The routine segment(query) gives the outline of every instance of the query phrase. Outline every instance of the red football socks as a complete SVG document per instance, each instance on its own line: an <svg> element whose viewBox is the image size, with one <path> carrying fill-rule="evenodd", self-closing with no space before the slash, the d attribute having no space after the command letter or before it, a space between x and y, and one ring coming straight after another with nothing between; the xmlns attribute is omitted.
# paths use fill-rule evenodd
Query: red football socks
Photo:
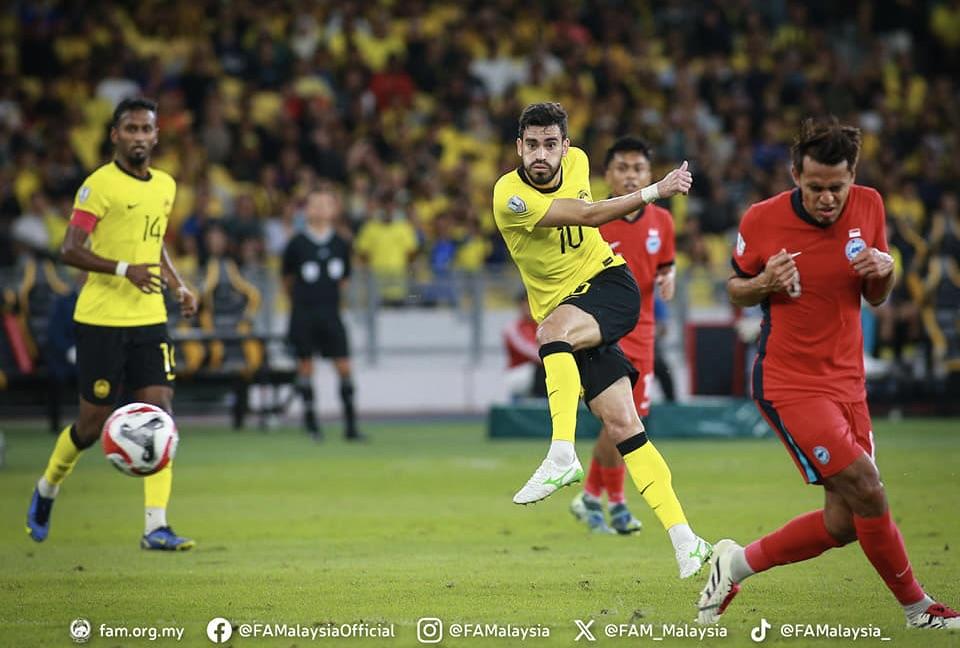
<svg viewBox="0 0 960 648"><path fill-rule="evenodd" d="M745 557L748 564L755 574L775 566L799 562L813 558L832 548L843 545L830 535L826 528L822 509L798 516L779 529L753 542L745 548Z"/></svg>
<svg viewBox="0 0 960 648"><path fill-rule="evenodd" d="M601 467L603 482L608 495L608 504L613 505L625 502L624 485L626 470L625 465L621 463L618 467Z"/></svg>
<svg viewBox="0 0 960 648"><path fill-rule="evenodd" d="M924 592L914 577L904 545L902 537L888 510L880 517L862 517L854 515L854 523L862 550L898 601L903 605L909 605L924 598Z"/></svg>
<svg viewBox="0 0 960 648"><path fill-rule="evenodd" d="M592 460L584 487L584 491L589 495L598 499L602 497L604 486L603 468L595 457Z"/></svg>

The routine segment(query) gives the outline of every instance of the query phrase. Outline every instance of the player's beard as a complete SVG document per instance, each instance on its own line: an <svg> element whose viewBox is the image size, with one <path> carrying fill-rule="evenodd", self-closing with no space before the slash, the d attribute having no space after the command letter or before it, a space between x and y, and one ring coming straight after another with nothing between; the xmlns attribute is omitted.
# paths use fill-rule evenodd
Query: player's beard
<svg viewBox="0 0 960 648"><path fill-rule="evenodd" d="M548 170L533 170L533 164L524 168L527 176L535 185L543 185L547 184L553 180L560 168L559 162L556 167L551 166L546 160L536 160L534 164L542 164L546 166Z"/></svg>
<svg viewBox="0 0 960 648"><path fill-rule="evenodd" d="M134 167L138 167L147 163L150 157L150 147L136 148L131 147L127 152L126 159L129 164Z"/></svg>

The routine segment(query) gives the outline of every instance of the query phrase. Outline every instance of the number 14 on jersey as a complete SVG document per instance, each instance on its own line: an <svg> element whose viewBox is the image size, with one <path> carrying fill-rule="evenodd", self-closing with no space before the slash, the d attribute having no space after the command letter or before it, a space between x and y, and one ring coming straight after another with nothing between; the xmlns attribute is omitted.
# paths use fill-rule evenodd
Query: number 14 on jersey
<svg viewBox="0 0 960 648"><path fill-rule="evenodd" d="M143 241L147 241L149 238L153 238L156 242L160 240L162 236L160 222L160 217L151 218L148 214L144 216L145 220L143 234Z"/></svg>

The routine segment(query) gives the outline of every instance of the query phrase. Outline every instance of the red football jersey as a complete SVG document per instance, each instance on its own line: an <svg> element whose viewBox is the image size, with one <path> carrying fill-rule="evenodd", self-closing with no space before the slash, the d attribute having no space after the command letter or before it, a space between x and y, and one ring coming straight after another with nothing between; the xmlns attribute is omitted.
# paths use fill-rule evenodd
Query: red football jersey
<svg viewBox="0 0 960 648"><path fill-rule="evenodd" d="M799 189L788 191L751 206L742 219L732 260L733 269L740 277L753 277L762 272L768 259L783 249L798 256L794 258L799 274L799 290L791 296L783 292L774 293L762 303L763 319L753 374L753 398L777 402L821 394L843 403L865 399L863 359L863 340L860 316L862 281L849 261L864 249L871 247L887 252L883 200L875 189L853 184L843 211L837 221L826 226L818 222L803 208Z"/></svg>
<svg viewBox="0 0 960 648"><path fill-rule="evenodd" d="M512 368L527 363L540 363L539 352L539 346L536 341L537 323L532 319L518 319L511 322L505 327L503 334L508 356L508 367Z"/></svg>
<svg viewBox="0 0 960 648"><path fill-rule="evenodd" d="M658 269L672 265L675 259L675 240L673 220L670 211L649 203L638 217L618 219L600 226L600 233L614 251L625 259L637 282L641 296L641 306L638 324L629 334L620 340L621 348L629 358L652 358L655 335L654 300L654 283Z"/></svg>

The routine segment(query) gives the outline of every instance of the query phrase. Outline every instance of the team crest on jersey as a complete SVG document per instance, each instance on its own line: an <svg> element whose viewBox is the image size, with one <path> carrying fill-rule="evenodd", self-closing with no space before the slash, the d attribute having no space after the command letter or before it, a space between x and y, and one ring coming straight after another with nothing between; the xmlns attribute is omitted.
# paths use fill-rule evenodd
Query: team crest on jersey
<svg viewBox="0 0 960 648"><path fill-rule="evenodd" d="M86 201L90 194L90 188L86 186L82 186L79 191L77 198L78 202L82 203Z"/></svg>
<svg viewBox="0 0 960 648"><path fill-rule="evenodd" d="M655 254L661 249L661 239L658 231L655 227L648 230L648 236L646 240L646 248L649 254Z"/></svg>
<svg viewBox="0 0 960 648"><path fill-rule="evenodd" d="M523 199L517 195L512 195L509 199L507 203L507 207L512 211L517 214L521 214L527 211L527 207Z"/></svg>
<svg viewBox="0 0 960 648"><path fill-rule="evenodd" d="M109 395L111 387L109 381L105 379L99 379L94 382L93 391L95 396L102 399L107 397Z"/></svg>
<svg viewBox="0 0 960 648"><path fill-rule="evenodd" d="M846 243L844 252L847 259L852 261L857 255L867 247L866 242L861 238L857 237L851 239Z"/></svg>
<svg viewBox="0 0 960 648"><path fill-rule="evenodd" d="M829 452L825 447L821 446L816 446L813 451L813 455L820 464L825 465L829 463L831 456Z"/></svg>
<svg viewBox="0 0 960 648"><path fill-rule="evenodd" d="M742 235L738 231L736 246L736 250L737 256L743 256L744 252L745 252L746 244L745 240Z"/></svg>

